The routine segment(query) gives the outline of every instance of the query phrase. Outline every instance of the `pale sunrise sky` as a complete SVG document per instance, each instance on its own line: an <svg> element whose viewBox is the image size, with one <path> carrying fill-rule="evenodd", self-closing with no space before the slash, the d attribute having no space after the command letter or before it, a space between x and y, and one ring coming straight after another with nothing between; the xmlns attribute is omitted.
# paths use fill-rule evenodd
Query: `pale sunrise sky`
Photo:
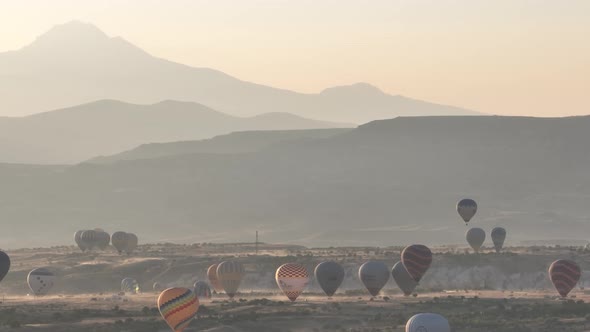
<svg viewBox="0 0 590 332"><path fill-rule="evenodd" d="M197 67L212 67L244 80L302 92L318 92L327 87L366 81L389 93L468 108L485 113L513 115L558 116L590 113L590 1L586 0L430 0L213 0L209 1L97 0L0 0L0 52L17 49L31 42L54 25L76 20L94 24L111 36L120 36L156 56Z"/></svg>

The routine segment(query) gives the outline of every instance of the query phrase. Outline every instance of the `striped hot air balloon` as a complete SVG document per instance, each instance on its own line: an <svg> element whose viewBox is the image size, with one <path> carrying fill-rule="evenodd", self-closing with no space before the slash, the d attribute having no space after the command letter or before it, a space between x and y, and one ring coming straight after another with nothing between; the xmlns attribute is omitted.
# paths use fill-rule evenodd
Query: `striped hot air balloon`
<svg viewBox="0 0 590 332"><path fill-rule="evenodd" d="M401 260L406 269L413 279L418 283L430 266L432 262L432 254L431 250L427 247L423 245L418 244L414 244L407 247L402 251L401 256Z"/></svg>
<svg viewBox="0 0 590 332"><path fill-rule="evenodd" d="M207 271L207 276L209 280L210 285L212 286L214 290L218 292L222 292L223 288L217 276L217 268L219 264L217 263L210 266Z"/></svg>
<svg viewBox="0 0 590 332"><path fill-rule="evenodd" d="M135 294L139 293L139 284L135 279L131 278L124 278L121 283L121 291L126 293Z"/></svg>
<svg viewBox="0 0 590 332"><path fill-rule="evenodd" d="M275 278L278 286L291 301L295 301L297 298L307 286L309 282L309 275L307 269L303 265L295 263L287 263L280 266L276 271Z"/></svg>
<svg viewBox="0 0 590 332"><path fill-rule="evenodd" d="M575 287L581 276L581 270L578 264L570 260L560 259L553 262L549 268L549 276L554 286L558 292L562 297L566 297L571 290Z"/></svg>
<svg viewBox="0 0 590 332"><path fill-rule="evenodd" d="M186 288L170 288L163 291L160 295L157 301L158 308L163 318L174 332L182 332L190 323L194 319L199 307L199 302L194 292Z"/></svg>
<svg viewBox="0 0 590 332"><path fill-rule="evenodd" d="M238 262L234 261L224 261L218 265L217 270L217 276L220 283L223 288L228 296L232 299L236 294L242 279L245 274L245 270L242 264Z"/></svg>
<svg viewBox="0 0 590 332"><path fill-rule="evenodd" d="M203 299L203 298L210 299L212 295L211 293L211 289L208 283L204 281L197 281L194 283L193 290L194 292L197 297Z"/></svg>

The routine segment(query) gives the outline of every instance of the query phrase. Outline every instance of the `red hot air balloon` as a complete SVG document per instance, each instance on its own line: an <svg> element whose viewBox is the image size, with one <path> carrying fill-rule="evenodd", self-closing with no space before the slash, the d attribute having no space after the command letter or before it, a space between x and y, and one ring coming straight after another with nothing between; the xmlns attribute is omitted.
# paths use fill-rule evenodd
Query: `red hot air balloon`
<svg viewBox="0 0 590 332"><path fill-rule="evenodd" d="M553 262L549 268L549 276L554 286L558 292L562 297L566 297L571 290L575 287L581 276L581 270L577 263L573 262L575 261L561 259Z"/></svg>
<svg viewBox="0 0 590 332"><path fill-rule="evenodd" d="M407 246L402 252L401 255L401 259L402 263L406 268L411 277L418 283L432 263L432 252L428 247L418 244Z"/></svg>

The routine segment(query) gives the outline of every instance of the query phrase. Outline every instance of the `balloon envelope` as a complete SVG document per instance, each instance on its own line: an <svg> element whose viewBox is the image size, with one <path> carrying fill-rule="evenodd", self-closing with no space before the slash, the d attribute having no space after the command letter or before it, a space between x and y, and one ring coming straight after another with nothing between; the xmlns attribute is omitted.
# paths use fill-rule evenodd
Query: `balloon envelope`
<svg viewBox="0 0 590 332"><path fill-rule="evenodd" d="M223 288L217 276L217 268L219 264L214 264L209 267L207 271L207 275L209 282L215 291L219 292L223 291Z"/></svg>
<svg viewBox="0 0 590 332"><path fill-rule="evenodd" d="M224 261L218 265L217 270L217 276L220 283L226 293L230 298L234 297L245 274L245 270L243 266L239 262L233 261Z"/></svg>
<svg viewBox="0 0 590 332"><path fill-rule="evenodd" d="M75 232L74 237L75 242L80 249L80 250L84 251L88 249L86 246L86 244L82 241L81 236L84 231L85 230L80 230Z"/></svg>
<svg viewBox="0 0 590 332"><path fill-rule="evenodd" d="M27 280L29 287L35 296L39 296L46 295L53 286L55 279L55 275L48 270L44 268L38 268L31 271L30 272L27 277Z"/></svg>
<svg viewBox="0 0 590 332"><path fill-rule="evenodd" d="M561 259L553 262L549 269L549 276L554 286L558 292L562 297L566 297L569 293L575 286L579 280L581 276L581 270L578 264L570 260Z"/></svg>
<svg viewBox="0 0 590 332"><path fill-rule="evenodd" d="M307 286L309 282L309 273L303 265L295 263L287 263L282 265L276 270L275 277L278 286L291 301L295 301L297 298Z"/></svg>
<svg viewBox="0 0 590 332"><path fill-rule="evenodd" d="M457 211L466 224L467 223L468 223L476 213L477 211L477 204L474 200L470 199L461 199L457 204Z"/></svg>
<svg viewBox="0 0 590 332"><path fill-rule="evenodd" d="M211 293L211 289L207 282L203 281L195 281L193 290L197 298L205 298L210 299L212 295Z"/></svg>
<svg viewBox="0 0 590 332"><path fill-rule="evenodd" d="M423 313L412 316L409 320L406 325L406 332L449 332L451 331L449 323L447 319L440 315L431 313Z"/></svg>
<svg viewBox="0 0 590 332"><path fill-rule="evenodd" d="M135 234L131 233L127 233L127 241L125 249L125 251L127 254L131 254L136 248L138 244L138 238Z"/></svg>
<svg viewBox="0 0 590 332"><path fill-rule="evenodd" d="M139 285L137 281L135 279L131 278L124 278L121 283L121 291L125 292L126 293L137 294L139 291Z"/></svg>
<svg viewBox="0 0 590 332"><path fill-rule="evenodd" d="M10 268L11 264L11 262L9 256L5 253L6 252L0 251L0 281L2 281L7 274Z"/></svg>
<svg viewBox="0 0 590 332"><path fill-rule="evenodd" d="M335 262L331 261L322 262L315 267L314 273L315 277L323 291L325 292L327 296L331 297L341 285L343 281L345 274L344 268L339 264Z"/></svg>
<svg viewBox="0 0 590 332"><path fill-rule="evenodd" d="M375 261L370 261L363 264L359 269L359 278L372 296L378 295L380 291L385 285L389 279L390 275L389 269L384 263Z"/></svg>
<svg viewBox="0 0 590 332"><path fill-rule="evenodd" d="M394 280L398 286L405 296L409 296L414 290L418 284L412 277L408 272L401 261L396 263L392 269L391 273Z"/></svg>
<svg viewBox="0 0 590 332"><path fill-rule="evenodd" d="M473 249L476 252L478 252L485 240L486 235L484 230L480 228L470 228L466 233L466 239L469 244Z"/></svg>
<svg viewBox="0 0 590 332"><path fill-rule="evenodd" d="M111 239L109 234L107 232L100 230L102 231L98 231L94 230L97 232L97 239L96 243L97 247L101 250L105 250L108 246L110 242Z"/></svg>
<svg viewBox="0 0 590 332"><path fill-rule="evenodd" d="M97 232L94 230L84 230L80 236L84 247L85 246L87 250L90 250L96 248L98 239Z"/></svg>
<svg viewBox="0 0 590 332"><path fill-rule="evenodd" d="M182 332L190 323L194 319L199 307L199 301L192 290L185 288L170 288L163 291L158 298L157 302L158 308L162 316L169 326L174 332Z"/></svg>
<svg viewBox="0 0 590 332"><path fill-rule="evenodd" d="M401 259L402 263L408 272L416 282L419 282L430 266L432 262L432 253L428 247L418 244L407 246L402 252L401 255Z"/></svg>
<svg viewBox="0 0 590 332"><path fill-rule="evenodd" d="M500 252L503 246L506 236L506 231L504 228L500 227L496 227L492 230L491 235L491 236L496 252L498 253Z"/></svg>
<svg viewBox="0 0 590 332"><path fill-rule="evenodd" d="M120 231L116 231L118 232L113 233L111 237L111 242L118 252L121 253L126 250L127 246L128 239L127 238L127 233Z"/></svg>
<svg viewBox="0 0 590 332"><path fill-rule="evenodd" d="M154 282L153 286L153 290L157 292L161 292L163 290L163 286L158 282Z"/></svg>

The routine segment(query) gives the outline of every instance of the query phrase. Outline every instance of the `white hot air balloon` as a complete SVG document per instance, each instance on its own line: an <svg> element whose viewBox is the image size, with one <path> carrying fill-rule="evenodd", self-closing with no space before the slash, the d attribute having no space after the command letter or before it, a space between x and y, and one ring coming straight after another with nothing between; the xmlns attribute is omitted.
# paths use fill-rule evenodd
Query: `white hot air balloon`
<svg viewBox="0 0 590 332"><path fill-rule="evenodd" d="M35 296L41 296L46 295L53 286L56 276L48 270L44 268L38 268L31 271L28 275L27 280L29 287Z"/></svg>
<svg viewBox="0 0 590 332"><path fill-rule="evenodd" d="M415 315L409 319L406 325L406 332L451 332L451 329L448 320L442 316L438 314L430 313L421 313L416 315Z"/></svg>

